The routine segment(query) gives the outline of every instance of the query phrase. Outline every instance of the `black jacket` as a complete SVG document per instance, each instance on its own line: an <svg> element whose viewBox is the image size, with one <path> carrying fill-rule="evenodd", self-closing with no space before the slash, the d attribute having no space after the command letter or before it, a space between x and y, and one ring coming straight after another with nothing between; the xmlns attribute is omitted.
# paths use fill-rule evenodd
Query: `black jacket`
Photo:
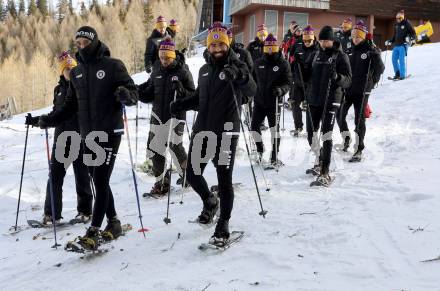
<svg viewBox="0 0 440 291"><path fill-rule="evenodd" d="M183 86L185 93L181 96L177 95L176 98L182 98L191 94L195 91L195 87L192 76L187 65L185 63L185 59L182 53L177 53L176 60L168 68L164 68L159 61L155 62L153 71L148 81L140 85L139 86L139 100L145 103L152 102L152 111L161 120L159 121L152 115L150 120L152 124L157 124L166 123L171 117L169 104L174 100L174 91L172 88L172 78L176 76ZM184 120L186 116L186 112L181 112L175 117L180 120Z"/></svg>
<svg viewBox="0 0 440 291"><path fill-rule="evenodd" d="M342 89L347 89L351 83L352 74L348 57L342 50L341 44L335 40L333 47L325 50L321 47L310 65L312 66L311 84L306 95L307 95L307 101L310 105L317 106L325 106L327 98L327 106L331 106L334 102L340 104L343 94ZM332 76L335 71L337 75L337 80L332 80Z"/></svg>
<svg viewBox="0 0 440 291"><path fill-rule="evenodd" d="M414 29L410 22L406 19L405 19L400 23L395 23L394 28L394 34L391 40L389 41L395 46L399 46L405 44L409 44L411 41L416 39L416 34Z"/></svg>
<svg viewBox="0 0 440 291"><path fill-rule="evenodd" d="M298 46L294 53L294 61L292 65L293 78L295 85L302 87L302 83L303 81L306 88L310 81L311 73L311 65L316 53L319 53L320 46L318 41L314 41L314 45L307 47L303 44L300 46ZM299 71L299 70L301 70L301 75ZM302 76L302 80L301 79Z"/></svg>
<svg viewBox="0 0 440 291"><path fill-rule="evenodd" d="M357 46L353 46L352 52L349 56L352 73L352 83L346 94L350 96L363 96L364 91L369 92L373 89L374 85L380 81L380 77L385 68L380 55L380 50L370 45L367 41L364 41Z"/></svg>
<svg viewBox="0 0 440 291"><path fill-rule="evenodd" d="M151 34L148 38L146 42L146 49L144 55L144 61L145 67L146 69L150 68L154 65L155 61L159 59L158 53L159 51L159 46L161 41L170 36L167 31L163 36L158 30L154 29Z"/></svg>
<svg viewBox="0 0 440 291"><path fill-rule="evenodd" d="M58 84L54 89L54 93L53 106L52 111L55 111L62 107L63 103L64 104L67 93L69 86L69 82L63 77L65 76L60 76ZM74 131L79 132L79 124L78 119L76 114L69 119L58 125L55 129L54 139L56 139L62 132L67 131Z"/></svg>
<svg viewBox="0 0 440 291"><path fill-rule="evenodd" d="M347 55L350 54L353 46L351 32L352 34L352 30L349 30L345 32L341 30L340 30L335 33L335 40L342 44L342 49Z"/></svg>
<svg viewBox="0 0 440 291"><path fill-rule="evenodd" d="M254 98L254 102L260 106L266 108L275 108L276 104L276 97L273 93L273 88L279 87L282 91L284 96L289 92L292 81L292 76L289 63L284 58L281 52L271 55L265 54L255 62L254 77L257 84L257 93Z"/></svg>
<svg viewBox="0 0 440 291"><path fill-rule="evenodd" d="M193 128L193 132L208 131L219 133L225 131L224 126L226 122L233 122L233 132L240 132L240 116L237 111L234 95L230 83L223 78L223 69L228 66L233 65L237 67L243 74L243 81L239 84L233 83L234 91L241 112L241 106L246 100L242 96L254 96L256 92L256 85L252 76L245 63L241 62L233 51L230 48L227 58L221 63L217 63L209 56L207 63L200 68L198 78L198 86L194 94L183 99L185 110L195 109L199 111L197 118Z"/></svg>
<svg viewBox="0 0 440 291"><path fill-rule="evenodd" d="M70 85L66 95L64 104L54 111L49 114L50 121L50 125L56 126L69 119L77 112L81 135L83 139L92 131L103 131L109 134L123 134L124 128L122 117L122 104L116 100L115 92L118 87L122 86L128 89L132 99L135 103L138 98L137 88L127 71L122 61L110 57L110 52L107 46L103 43L99 42L95 56L92 61L86 62L77 53L78 66L72 69L70 76Z"/></svg>
<svg viewBox="0 0 440 291"><path fill-rule="evenodd" d="M246 49L247 50L248 50L251 55L253 61L255 64L255 61L262 57L263 54L264 42L262 42L256 37L254 41L250 42Z"/></svg>

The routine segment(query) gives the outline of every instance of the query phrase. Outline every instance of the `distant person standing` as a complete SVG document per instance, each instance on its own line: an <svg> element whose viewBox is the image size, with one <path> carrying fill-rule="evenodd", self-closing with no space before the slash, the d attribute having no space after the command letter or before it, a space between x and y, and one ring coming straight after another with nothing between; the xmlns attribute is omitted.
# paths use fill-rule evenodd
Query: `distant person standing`
<svg viewBox="0 0 440 291"><path fill-rule="evenodd" d="M408 51L408 47L414 45L416 37L415 31L410 22L406 18L405 20L404 10L402 10L397 13L396 18L396 23L394 27L394 33L393 37L389 40L385 42L385 46L394 45L392 56L392 60L395 76L391 79L396 80L402 80L407 77L406 62L406 58Z"/></svg>
<svg viewBox="0 0 440 291"><path fill-rule="evenodd" d="M335 40L339 42L342 46L342 50L348 55L351 53L352 47L352 32L353 22L351 18L345 18L341 25L341 29L339 31L335 32Z"/></svg>
<svg viewBox="0 0 440 291"><path fill-rule="evenodd" d="M156 21L155 29L152 32L146 43L146 49L144 55L144 61L146 72L150 74L152 71L154 63L159 59L159 44L165 39L169 36L167 29L167 21L163 16L159 16Z"/></svg>

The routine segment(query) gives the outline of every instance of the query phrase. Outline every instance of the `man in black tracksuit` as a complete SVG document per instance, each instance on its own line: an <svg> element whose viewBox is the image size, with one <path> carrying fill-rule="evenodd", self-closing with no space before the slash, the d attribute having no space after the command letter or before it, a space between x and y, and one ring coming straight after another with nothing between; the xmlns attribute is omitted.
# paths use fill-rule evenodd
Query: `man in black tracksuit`
<svg viewBox="0 0 440 291"><path fill-rule="evenodd" d="M63 184L67 169L64 164L56 160L56 146L59 136L65 131L73 131L79 133L79 128L78 119L75 113L75 115L55 128L54 139L51 156L52 157L50 165L51 178L53 189L55 215L53 216L57 223L62 217L62 210ZM90 179L87 168L80 159L72 161L75 180L77 196L77 209L78 213L75 219L76 221L85 223L91 220L93 196L90 185ZM61 74L58 84L54 89L53 111L57 110L63 105L69 86L70 72L77 64L76 60L71 57L67 52L63 52L59 57L59 62ZM46 193L42 223L46 225L52 223L52 214L50 190L50 185L48 180L46 189ZM70 138L68 138L65 147L64 154L65 158L69 156L70 148L72 143ZM28 120L26 123L33 126L38 126L39 115ZM83 154L83 146L81 144L79 154L80 158Z"/></svg>
<svg viewBox="0 0 440 291"><path fill-rule="evenodd" d="M166 20L163 16L159 16L156 21L156 25L150 36L148 38L146 44L146 49L144 55L144 61L146 72L150 74L152 71L154 63L159 59L158 53L159 51L159 45L162 41L170 36L167 31L167 24Z"/></svg>
<svg viewBox="0 0 440 291"><path fill-rule="evenodd" d="M280 142L279 131L279 126L280 108L283 104L283 96L288 93L292 79L289 63L284 58L281 51L279 51L279 46L275 37L271 33L265 40L264 52L263 56L255 62L254 77L257 84L257 94L255 95L251 128L253 134L260 160L264 151L264 146L261 137L260 125L267 116L272 135L272 149L270 163L274 166L279 166L278 154Z"/></svg>
<svg viewBox="0 0 440 291"><path fill-rule="evenodd" d="M365 110L371 91L379 81L380 77L384 70L384 65L382 61L379 49L374 46L371 42L366 39L367 33L367 28L363 21L359 21L353 30L353 47L352 52L349 56L352 72L352 81L351 86L347 89L346 96L337 119L339 127L345 143L349 145L350 135L346 119L347 114L351 106L354 105L355 115L355 130L357 138L353 158L349 161L360 161L364 144L364 139L366 131L365 118Z"/></svg>
<svg viewBox="0 0 440 291"><path fill-rule="evenodd" d="M301 44L297 46L293 53L293 62L291 65L294 83L293 89L290 93L290 99L292 107L292 112L295 126L295 130L291 131L291 134L296 137L303 131L303 127L301 103L305 101L305 92L307 92L309 86L311 73L311 67L309 67L315 55L319 50L319 44L315 39L314 30L310 25L303 29L303 34Z"/></svg>
<svg viewBox="0 0 440 291"><path fill-rule="evenodd" d="M351 83L351 70L348 57L342 50L341 44L334 40L333 29L329 26L324 26L320 32L319 39L321 47L319 52L315 56L311 64L312 68L311 84L307 94L307 102L309 105L310 115L308 114L307 123L308 141L319 157L319 163L315 164L314 171L306 173L319 173L317 180L310 185L312 186L319 185L326 186L330 184L329 168L331 159L332 143L332 132L337 111L340 106L342 95L342 89L348 88ZM320 124L321 126L323 145L318 154L319 146L317 137Z"/></svg>
<svg viewBox="0 0 440 291"><path fill-rule="evenodd" d="M139 86L139 100L145 103L153 102L152 113L150 120L150 131L147 144L147 148L153 164L153 172L157 180L149 194L162 195L167 194L170 186L169 173L165 174L165 168L166 146L163 141L166 143L169 132L170 121L171 117L169 106L173 100L182 98L194 92L195 88L192 76L185 62L184 54L175 51L175 45L170 39L166 39L160 44L159 55L160 60L155 63L153 71L148 81ZM184 130L186 116L186 112L179 112L174 118L176 119L172 125L175 135L179 137L175 140L171 140L169 146L172 153L172 158L178 159L173 161L183 173L186 169L187 155L181 141Z"/></svg>
<svg viewBox="0 0 440 291"><path fill-rule="evenodd" d="M86 249L94 249L98 248L99 232L104 216L107 216L108 222L103 234L104 239L111 239L116 238L122 234L121 224L117 216L112 192L109 183L124 129L124 125L122 117L123 105L135 105L138 98L137 88L127 71L124 65L120 60L111 58L109 49L105 44L99 41L97 33L92 27L84 26L79 29L76 34L76 44L78 48L77 58L79 65L73 69L70 75L70 85L63 105L58 109L40 117L39 124L41 128L57 126L77 113L79 122L81 136L86 145L84 159L84 163L88 164L96 191L96 199L94 204L92 222L85 235L79 238L78 243Z"/></svg>
<svg viewBox="0 0 440 291"><path fill-rule="evenodd" d="M342 50L348 55L351 53L352 47L352 31L353 23L351 18L346 18L341 25L341 29L336 32L335 33L335 40L339 42L342 46Z"/></svg>
<svg viewBox="0 0 440 291"><path fill-rule="evenodd" d="M236 150L240 128L240 106L245 102L244 97L249 96L254 96L256 92L256 85L246 65L238 59L236 55L229 47L229 41L226 28L217 24L209 30L207 41L210 56L206 64L201 67L199 71L198 87L193 95L172 103L170 110L175 114L183 110L198 109L197 119L193 127L193 134L190 142L187 171L187 179L192 188L201 196L203 203L203 209L198 219L200 224L210 224L218 208L219 201L211 192L202 174L210 158L216 168L220 201L220 216L214 234L210 241L214 243L225 243L229 237L229 230L228 225L234 201L234 192L232 184L232 176Z"/></svg>

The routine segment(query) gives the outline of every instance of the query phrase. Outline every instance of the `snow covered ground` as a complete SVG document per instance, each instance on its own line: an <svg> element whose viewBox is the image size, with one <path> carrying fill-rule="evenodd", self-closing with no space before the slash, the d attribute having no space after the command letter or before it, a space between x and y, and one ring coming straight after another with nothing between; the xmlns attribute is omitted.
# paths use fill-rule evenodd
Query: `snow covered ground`
<svg viewBox="0 0 440 291"><path fill-rule="evenodd" d="M0 233L0 290L156 290L440 290L440 261L425 263L420 262L440 255L440 198L439 194L440 146L440 110L438 98L440 67L440 44L433 44L410 49L408 63L411 78L401 82L387 81L386 77L392 75L391 54L388 53L384 82L370 96L373 116L368 120L365 161L359 164L350 164L345 161L352 155L335 152L331 170L336 182L328 189L311 189L308 184L313 180L304 173L313 161L305 137L295 139L287 133L293 126L291 112L286 112L280 158L287 164L278 172L264 172L272 190L266 192L261 173L257 168L258 179L264 207L269 212L265 219L258 215L259 205L242 137L234 174L234 181L243 183L237 192L230 228L246 232L242 242L221 254L203 253L196 247L209 238L214 229L205 230L186 221L198 216L202 204L194 192L185 193L181 205L179 196L173 196L170 210L171 224L165 225L162 220L166 212L166 200L142 199L141 204L145 226L150 229L146 239L134 230L114 243L115 248L105 255L81 260L79 255L65 252L62 247L52 250L53 234L51 230L26 230L14 235L7 234L9 226L14 225L25 133L24 114L0 123ZM42 215L47 169L43 131L35 128L30 130L19 225L26 225L26 218L39 219ZM127 142L123 139L111 183L118 213L123 223L131 223L135 229L139 228L135 195L130 169ZM64 186L64 219L71 219L76 213L76 200L72 171L70 168ZM138 162L144 161L148 119L140 119ZM84 232L86 227L80 225L58 231L58 240L63 244ZM151 189L154 179L139 173L141 193ZM203 62L202 58L191 58L189 64L196 81L198 69ZM214 168L210 164L206 173L209 184L216 183ZM141 108L141 117L147 117L149 107L144 104ZM132 142L134 146L134 121L130 120ZM134 118L134 109L129 109L129 118ZM146 75L134 76L139 83ZM267 145L270 137L266 131L264 138ZM354 129L352 113L348 120ZM335 134L336 144L342 140ZM191 126L192 113L187 117ZM186 135L183 142L188 146L188 139ZM34 114L49 111L45 109Z"/></svg>

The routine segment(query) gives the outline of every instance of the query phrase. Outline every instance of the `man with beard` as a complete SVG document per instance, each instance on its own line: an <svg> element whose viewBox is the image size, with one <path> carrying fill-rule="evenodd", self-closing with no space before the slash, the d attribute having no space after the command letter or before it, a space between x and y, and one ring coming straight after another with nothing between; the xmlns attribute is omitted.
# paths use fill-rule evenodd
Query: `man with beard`
<svg viewBox="0 0 440 291"><path fill-rule="evenodd" d="M169 36L167 30L167 23L165 17L159 16L156 21L155 29L152 32L146 43L146 49L144 55L144 60L145 68L147 73L151 74L154 64L159 58L158 54L160 42Z"/></svg>
<svg viewBox="0 0 440 291"><path fill-rule="evenodd" d="M136 105L138 97L137 88L121 61L110 57L110 52L107 46L98 39L98 35L94 28L87 26L83 26L76 32L76 44L78 48L77 59L79 64L70 73L70 85L63 105L47 115L40 116L39 123L40 128L54 127L69 119L77 113L78 117L81 136L85 143L85 149L84 162L88 164L95 188L96 194L91 225L84 236L78 237L78 244L83 248L89 250L97 250L100 239L109 240L115 239L122 234L121 223L117 216L113 195L109 184L124 129L122 117L122 105ZM105 215L108 223L101 235L100 228Z"/></svg>
<svg viewBox="0 0 440 291"><path fill-rule="evenodd" d="M309 66L312 68L310 89L307 95L307 100L309 107L309 112L307 120L307 124L308 140L317 156L317 162L314 167L306 172L307 173L319 175L315 182L311 182L311 186L329 186L331 182L329 172L332 148L332 133L337 111L340 106L342 97L342 89L348 88L351 83L351 70L348 57L342 50L341 44L335 40L332 27L328 26L324 26L321 30L319 36L319 40L321 47ZM317 138L320 124L323 142L322 148L320 145L320 138Z"/></svg>
<svg viewBox="0 0 440 291"><path fill-rule="evenodd" d="M257 85L257 93L254 100L253 117L252 115L251 129L256 142L257 152L261 161L264 150L264 146L261 137L260 125L267 116L272 135L272 150L270 158L271 167L277 168L282 165L278 158L280 142L279 131L280 108L283 104L283 96L288 93L292 79L289 63L283 57L276 39L271 33L265 40L263 57L259 59L255 62L254 74Z"/></svg>
<svg viewBox="0 0 440 291"><path fill-rule="evenodd" d="M236 54L231 49L226 27L217 23L209 29L207 40L207 46L210 54L206 64L199 69L198 86L194 94L171 103L170 110L172 114L178 114L179 112L198 108L198 114L193 129L189 150L187 170L187 180L192 187L200 196L203 202L203 209L198 218L198 222L205 225L212 223L220 203L220 215L213 235L209 242L218 245L225 245L230 237L229 226L234 199L234 190L232 184L232 176L236 150L240 128L241 105L245 101L243 96L254 96L256 92L256 85L247 66L237 58ZM202 174L210 158L216 168L220 201L210 190L205 179Z"/></svg>

